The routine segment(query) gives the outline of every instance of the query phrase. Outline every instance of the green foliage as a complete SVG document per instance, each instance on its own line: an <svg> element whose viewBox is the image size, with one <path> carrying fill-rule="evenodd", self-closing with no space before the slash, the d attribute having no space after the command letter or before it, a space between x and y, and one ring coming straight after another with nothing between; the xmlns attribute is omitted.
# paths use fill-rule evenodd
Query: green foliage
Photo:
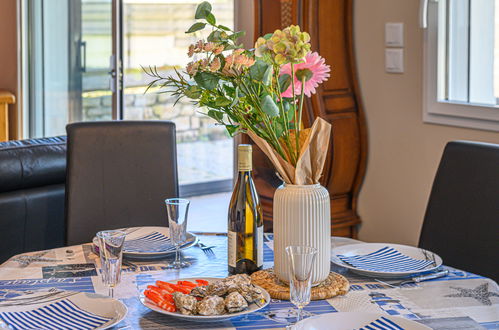
<svg viewBox="0 0 499 330"><path fill-rule="evenodd" d="M219 78L218 76L212 73L202 71L197 73L194 77L194 79L196 82L201 88L209 90L214 89L218 86Z"/></svg>
<svg viewBox="0 0 499 330"><path fill-rule="evenodd" d="M196 22L198 23L194 23L185 33L191 33L204 29L204 28L206 25L206 23Z"/></svg>
<svg viewBox="0 0 499 330"><path fill-rule="evenodd" d="M274 101L271 96L267 94L268 95L264 95L261 99L261 107L264 112L269 116L271 117L275 117L279 115L279 109Z"/></svg>
<svg viewBox="0 0 499 330"><path fill-rule="evenodd" d="M207 1L203 1L203 2L199 4L196 10L195 17L195 19L203 19L207 18L208 15L211 14L212 7L210 3Z"/></svg>
<svg viewBox="0 0 499 330"><path fill-rule="evenodd" d="M279 79L280 92L282 93L288 89L291 84L291 76L288 74L284 74L280 76L279 75L278 81Z"/></svg>
<svg viewBox="0 0 499 330"><path fill-rule="evenodd" d="M216 20L215 16L211 13L209 13L206 17L206 21L210 24L214 26L216 25Z"/></svg>
<svg viewBox="0 0 499 330"><path fill-rule="evenodd" d="M261 81L264 85L268 85L270 84L273 70L271 65L261 60L257 60L254 65L250 67L249 72L250 77L254 79L254 80Z"/></svg>
<svg viewBox="0 0 499 330"><path fill-rule="evenodd" d="M230 136L249 131L266 140L281 156L295 165L300 150L293 150L296 141L291 139L290 130L296 131L299 136L299 127L293 123L298 117L298 107L302 107L302 102L298 105L296 98L284 98L281 94L289 88L293 78L288 74L279 75L280 66L276 56L298 57L295 53L305 50L308 40L295 40L294 36L305 38L308 34L300 32L299 27L290 27L284 35L279 29L258 39L256 48L242 51L243 45L237 43L238 39L245 35L245 31L232 31L228 26L218 25L210 3L204 0L196 8L195 19L202 20L194 23L185 33L192 33L202 30L208 25L212 29L206 40L201 40L189 47L189 56L195 56L183 73L176 72L176 76L163 77L154 67L143 70L154 79L148 87L156 85L167 90L179 100L183 97L191 98L199 107L205 107L203 113L225 127ZM303 70L295 75L301 80L309 80L312 73L308 70ZM280 44L273 44L275 36L279 36Z"/></svg>

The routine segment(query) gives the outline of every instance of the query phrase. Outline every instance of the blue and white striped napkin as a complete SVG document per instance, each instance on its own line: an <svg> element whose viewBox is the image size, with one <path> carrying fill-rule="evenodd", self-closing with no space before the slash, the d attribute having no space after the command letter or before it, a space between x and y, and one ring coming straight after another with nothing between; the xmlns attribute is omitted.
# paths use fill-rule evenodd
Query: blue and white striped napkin
<svg viewBox="0 0 499 330"><path fill-rule="evenodd" d="M169 237L161 233L157 232L153 232L144 236L130 240L126 240L124 244L124 252L131 253L153 253L173 251L175 249Z"/></svg>
<svg viewBox="0 0 499 330"><path fill-rule="evenodd" d="M398 325L394 322L384 317L375 320L361 328L358 329L360 330L403 330L403 328Z"/></svg>
<svg viewBox="0 0 499 330"><path fill-rule="evenodd" d="M343 255L338 255L339 259L348 264L356 268L363 270L381 272L405 272L423 270L434 262L431 260L422 260L413 258L403 254L395 249L388 246L374 252L364 255L347 256Z"/></svg>
<svg viewBox="0 0 499 330"><path fill-rule="evenodd" d="M0 318L13 329L63 329L94 329L103 325L112 319L110 318L105 318L83 310L70 301L66 299L30 311L20 312L0 312Z"/></svg>

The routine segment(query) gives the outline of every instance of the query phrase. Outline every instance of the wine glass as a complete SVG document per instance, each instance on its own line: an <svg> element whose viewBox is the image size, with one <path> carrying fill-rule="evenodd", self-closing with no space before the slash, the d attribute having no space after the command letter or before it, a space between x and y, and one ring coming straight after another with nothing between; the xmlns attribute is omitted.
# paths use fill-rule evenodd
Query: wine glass
<svg viewBox="0 0 499 330"><path fill-rule="evenodd" d="M169 228L170 238L172 242L175 247L175 261L166 267L169 268L178 269L186 267L190 265L189 261L180 260L180 255L179 251L180 247L186 240L186 232L188 211L190 203L190 201L186 199L177 198L165 199L169 224Z"/></svg>
<svg viewBox="0 0 499 330"><path fill-rule="evenodd" d="M290 297L291 302L297 307L297 315L296 322L300 321L302 317L302 308L309 304L311 297L311 287L312 269L318 250L315 248L307 246L288 246L286 249L288 259L289 275Z"/></svg>
<svg viewBox="0 0 499 330"><path fill-rule="evenodd" d="M126 234L124 231L118 230L107 230L98 232L96 236L97 236L99 243L99 249L102 271L102 279L104 284L108 286L109 290L109 295L112 299L114 296L114 288L120 281L121 276L122 254L123 245L125 240Z"/></svg>

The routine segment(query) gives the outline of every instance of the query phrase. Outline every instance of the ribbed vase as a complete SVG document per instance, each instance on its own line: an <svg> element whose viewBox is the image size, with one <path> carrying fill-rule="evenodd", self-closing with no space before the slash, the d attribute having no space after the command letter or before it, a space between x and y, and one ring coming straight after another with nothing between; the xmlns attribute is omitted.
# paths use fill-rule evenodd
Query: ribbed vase
<svg viewBox="0 0 499 330"><path fill-rule="evenodd" d="M330 200L328 191L321 184L309 185L292 185L284 184L277 189L274 196L273 209L274 249L274 271L281 281L289 282L287 258L285 248L291 245L304 245L318 248L318 254L313 268L312 279L312 284L318 284L327 278L330 268L331 241L330 216Z"/></svg>

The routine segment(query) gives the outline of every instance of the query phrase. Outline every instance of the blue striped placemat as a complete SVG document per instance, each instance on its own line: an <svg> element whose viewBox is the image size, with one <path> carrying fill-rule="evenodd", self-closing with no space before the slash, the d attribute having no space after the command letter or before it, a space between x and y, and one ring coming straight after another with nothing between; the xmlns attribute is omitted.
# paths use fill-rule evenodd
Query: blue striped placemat
<svg viewBox="0 0 499 330"><path fill-rule="evenodd" d="M111 318L105 318L83 310L70 301L66 299L30 311L20 312L0 312L0 318L13 329L90 329L94 329L101 326L111 320Z"/></svg>
<svg viewBox="0 0 499 330"><path fill-rule="evenodd" d="M131 253L153 253L173 251L175 249L169 237L161 233L157 232L153 232L144 236L130 240L126 240L124 244L124 252Z"/></svg>
<svg viewBox="0 0 499 330"><path fill-rule="evenodd" d="M394 322L384 317L375 320L361 328L358 329L360 330L403 330L403 328L398 325Z"/></svg>
<svg viewBox="0 0 499 330"><path fill-rule="evenodd" d="M364 255L347 256L343 255L338 255L339 259L348 264L356 268L363 270L381 272L405 272L422 270L434 263L432 260L422 260L413 258L403 254L395 249L388 246L374 252Z"/></svg>

